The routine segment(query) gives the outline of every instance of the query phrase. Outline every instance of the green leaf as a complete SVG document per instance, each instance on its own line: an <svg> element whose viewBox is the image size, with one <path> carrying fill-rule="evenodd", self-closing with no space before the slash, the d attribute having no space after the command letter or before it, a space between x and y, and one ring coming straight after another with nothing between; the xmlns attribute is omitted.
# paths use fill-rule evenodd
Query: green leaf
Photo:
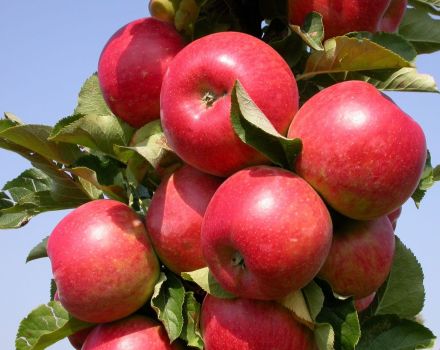
<svg viewBox="0 0 440 350"><path fill-rule="evenodd" d="M241 140L266 156L274 163L280 166L291 169L297 156L301 152L302 146L300 139L290 139L283 136L276 130L267 118L251 99L239 81L236 81L233 88L231 98L231 121L235 132Z"/></svg>
<svg viewBox="0 0 440 350"><path fill-rule="evenodd" d="M50 301L54 301L55 294L57 290L57 286L54 279L51 279L50 288Z"/></svg>
<svg viewBox="0 0 440 350"><path fill-rule="evenodd" d="M440 20L432 17L426 10L419 8L409 8L406 12L403 20L399 28L399 33L411 43L419 54L428 54L440 50Z"/></svg>
<svg viewBox="0 0 440 350"><path fill-rule="evenodd" d="M83 85L81 89L79 94L78 103L74 111L74 114L81 114L86 115L93 114L102 116L107 115L113 115L113 114L107 105L102 95L102 92L100 88L98 78L96 73L89 77Z"/></svg>
<svg viewBox="0 0 440 350"><path fill-rule="evenodd" d="M398 34L394 33L378 32L379 33L361 32L353 32L346 35L349 37L354 37L360 39L367 39L392 51L400 56L406 60L410 62L414 61L416 59L417 53L415 49L412 44L407 41L404 37Z"/></svg>
<svg viewBox="0 0 440 350"><path fill-rule="evenodd" d="M314 280L305 287L302 290L310 312L310 314L313 320L316 320L316 318L322 309L324 302L324 295L321 288L319 286Z"/></svg>
<svg viewBox="0 0 440 350"><path fill-rule="evenodd" d="M204 345L199 326L200 312L200 305L195 298L193 292L185 292L185 301L183 309L184 326L180 338L185 340L188 346L197 348L203 350Z"/></svg>
<svg viewBox="0 0 440 350"><path fill-rule="evenodd" d="M334 350L335 348L334 343L335 345L335 333L332 326L328 323L321 323L317 325L316 326L314 332L314 336L316 343L317 346L319 350Z"/></svg>
<svg viewBox="0 0 440 350"><path fill-rule="evenodd" d="M418 209L420 206L420 204L426 193L437 181L440 181L440 165L437 165L434 169L431 163L431 156L429 151L428 151L424 170L422 174L417 188L413 194L412 193L412 197Z"/></svg>
<svg viewBox="0 0 440 350"><path fill-rule="evenodd" d="M177 339L182 334L184 320L183 315L183 308L185 300L185 290L181 281L177 277L170 273L167 277L163 272L155 286L153 295L151 299L151 306L156 312L159 320L163 323L171 342Z"/></svg>
<svg viewBox="0 0 440 350"><path fill-rule="evenodd" d="M23 226L34 216L42 212L74 208L91 200L80 188L78 184L66 173L61 169L53 168L53 163L47 166L47 172L34 168L26 170L16 178L5 185L3 190L9 192L14 205L0 209L0 228L17 228ZM47 173L50 173L50 177Z"/></svg>
<svg viewBox="0 0 440 350"><path fill-rule="evenodd" d="M314 324L314 320L313 320L311 315L304 295L300 289L289 294L283 298L277 301L282 305L292 312L300 322L304 324L313 329Z"/></svg>
<svg viewBox="0 0 440 350"><path fill-rule="evenodd" d="M26 263L30 261L38 259L47 257L47 242L49 237L46 237L30 251L26 259Z"/></svg>
<svg viewBox="0 0 440 350"><path fill-rule="evenodd" d="M93 114L87 115L77 114L72 116L64 118L57 123L51 133L49 140L77 144L95 150L99 151L108 155L114 155L114 145L119 145L124 146L128 145L135 129L113 115L101 115Z"/></svg>
<svg viewBox="0 0 440 350"><path fill-rule="evenodd" d="M325 74L366 71L367 70L390 69L397 69L405 67L411 67L411 63L392 51L382 46L367 39L362 39L352 38L345 36L341 36L329 39L324 42L324 51L314 51L307 60L306 66L303 74L296 76L297 80L308 79L312 78L317 75Z"/></svg>
<svg viewBox="0 0 440 350"><path fill-rule="evenodd" d="M234 295L224 290L220 285L215 279L211 273L208 267L206 267L194 271L181 273L181 277L186 280L196 283L199 286L206 292L209 294L219 298L235 298Z"/></svg>
<svg viewBox="0 0 440 350"><path fill-rule="evenodd" d="M423 272L421 266L412 252L396 236L396 245L393 263L389 277L377 293L377 303L374 314L378 315L393 314L405 318L415 316L421 312L424 304L425 295L423 283Z"/></svg>
<svg viewBox="0 0 440 350"><path fill-rule="evenodd" d="M304 42L313 49L319 51L325 50L323 46L322 41L324 37L324 28L322 18L320 14L316 12L312 12L306 16L303 26L291 25L290 24L290 28L301 37Z"/></svg>
<svg viewBox="0 0 440 350"><path fill-rule="evenodd" d="M411 320L401 319L395 315L379 315L371 318L364 323L362 329L362 336L356 350L363 350L391 349L395 350L410 350L431 347L435 338L431 331L422 325Z"/></svg>
<svg viewBox="0 0 440 350"><path fill-rule="evenodd" d="M42 305L33 310L26 318L21 321L16 338L16 350L42 350L62 339L92 325L88 323L78 320L69 315L59 302L51 301L46 305Z"/></svg>
<svg viewBox="0 0 440 350"><path fill-rule="evenodd" d="M411 7L419 8L425 10L425 11L434 15L439 15L440 13L440 1L438 0L409 0L408 3Z"/></svg>
<svg viewBox="0 0 440 350"><path fill-rule="evenodd" d="M0 147L2 148L9 149L14 146L18 146L25 149L29 152L36 153L48 160L55 161L65 164L71 164L77 159L80 154L80 151L76 145L71 145L47 140L52 130L51 127L43 125L19 125L14 122L3 120L2 128L0 126Z"/></svg>
<svg viewBox="0 0 440 350"><path fill-rule="evenodd" d="M274 38L270 39L268 43L271 46L280 54L291 68L297 65L297 64L306 52L306 47L302 39L297 35L292 32L292 30L288 30L286 36L279 38L279 29L274 21L267 28L264 39L267 40L266 36L270 37L271 35L272 27L277 27L274 29Z"/></svg>

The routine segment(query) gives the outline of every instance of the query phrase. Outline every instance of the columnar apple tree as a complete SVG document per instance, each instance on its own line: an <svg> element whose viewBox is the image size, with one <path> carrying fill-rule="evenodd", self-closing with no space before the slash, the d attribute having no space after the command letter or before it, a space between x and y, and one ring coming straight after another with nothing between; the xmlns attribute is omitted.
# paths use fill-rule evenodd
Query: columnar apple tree
<svg viewBox="0 0 440 350"><path fill-rule="evenodd" d="M210 350L386 349L416 349L432 347L435 337L418 319L424 303L423 272L412 251L399 240L394 231L403 204L412 199L418 206L427 191L440 177L440 167L432 167L423 129L381 91L438 92L433 78L418 71L414 62L419 54L430 54L440 49L440 3L435 0L272 0L151 0L148 5L151 16L132 21L111 36L97 61L97 70L82 85L76 109L53 126L26 124L8 112L0 122L0 146L27 158L33 166L5 185L0 193L0 228L19 228L44 211L73 209L61 222L53 224L53 233L30 252L27 261L48 257L52 265L51 300L33 309L18 327L16 350L41 350L66 337L76 349L175 349L194 348Z"/></svg>

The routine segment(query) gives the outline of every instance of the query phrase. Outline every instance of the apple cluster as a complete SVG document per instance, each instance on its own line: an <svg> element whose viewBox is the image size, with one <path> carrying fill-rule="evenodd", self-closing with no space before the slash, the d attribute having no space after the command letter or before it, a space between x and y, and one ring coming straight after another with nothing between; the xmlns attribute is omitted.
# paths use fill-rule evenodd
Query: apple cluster
<svg viewBox="0 0 440 350"><path fill-rule="evenodd" d="M270 349L288 350L315 349L313 332L278 301L304 287L316 278L326 281L337 295L353 298L359 312L367 307L390 272L395 246L394 228L402 206L416 189L425 164L427 153L425 137L419 125L390 99L366 82L348 81L325 88L300 106L298 87L293 73L282 56L262 40L245 33L228 31L208 35L188 43L177 29L175 23L182 23L198 11L186 0L187 13L176 13L172 0L150 0L150 11L154 17L136 20L123 27L110 38L99 59L98 77L104 99L115 115L137 129L159 118L169 146L183 163L174 173L164 175L152 198L145 218L140 218L127 204L108 199L95 200L79 207L66 216L52 231L47 248L57 288L56 297L70 314L82 321L99 324L69 338L76 348L86 350L147 349L184 349L177 341L171 344L162 325L139 311L151 297L162 269L178 274L207 267L223 289L236 297L223 299L207 294L202 305L200 324L205 350ZM346 7L347 1L310 1L290 0L289 5L291 23L301 24L308 13L315 11L322 14L327 38L355 30L395 32L408 2L396 0L353 1ZM254 104L280 135L301 140L303 148L290 169L282 169L237 136L231 123L232 93L237 81L241 84Z"/></svg>

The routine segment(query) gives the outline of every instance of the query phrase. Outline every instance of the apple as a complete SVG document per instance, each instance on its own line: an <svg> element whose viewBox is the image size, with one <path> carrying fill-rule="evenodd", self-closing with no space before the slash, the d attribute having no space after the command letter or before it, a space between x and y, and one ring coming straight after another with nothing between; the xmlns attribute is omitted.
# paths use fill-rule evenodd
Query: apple
<svg viewBox="0 0 440 350"><path fill-rule="evenodd" d="M354 304L355 308L357 311L359 313L363 311L369 307L375 298L376 292L374 292L369 295L363 298L357 299L354 300Z"/></svg>
<svg viewBox="0 0 440 350"><path fill-rule="evenodd" d="M84 343L87 337L90 333L94 327L95 326L91 326L81 330L67 337L71 345L77 350L81 350L82 346ZM59 295L57 290L54 295L54 299L55 301L59 301Z"/></svg>
<svg viewBox="0 0 440 350"><path fill-rule="evenodd" d="M368 221L359 221L346 218L333 220L334 229L333 234L333 240L330 252L318 276L329 283L334 292L342 296L351 296L355 299L360 299L366 297L376 291L383 283L389 274L393 261L395 245L395 238L392 226L387 216Z"/></svg>
<svg viewBox="0 0 440 350"><path fill-rule="evenodd" d="M298 137L302 140L303 149L295 164L295 171L314 187L329 205L344 215L356 219L367 220L386 215L403 204L412 194L417 186L425 164L427 153L425 136L420 126L388 98L371 85L361 81L346 81L331 86L321 91L306 102L297 113L289 129L288 136L292 138Z"/></svg>
<svg viewBox="0 0 440 350"><path fill-rule="evenodd" d="M303 180L291 172L278 168L266 166L256 166L239 171L227 179L218 189L209 203L203 220L201 240L203 255L213 275L224 289L240 297L253 299L272 300L279 299L309 283L319 271L327 256L331 245L332 235L332 225L330 215L325 205L317 193Z"/></svg>
<svg viewBox="0 0 440 350"><path fill-rule="evenodd" d="M396 229L398 219L400 216L402 211L402 207L399 207L387 215L392 225L394 230Z"/></svg>
<svg viewBox="0 0 440 350"><path fill-rule="evenodd" d="M407 0L392 0L389 6L381 20L379 26L379 30L386 32L395 32L397 31L406 11L407 6L408 2Z"/></svg>
<svg viewBox="0 0 440 350"><path fill-rule="evenodd" d="M160 115L159 99L163 76L170 62L174 57L184 46L184 42L181 36L171 24L152 18L143 18L129 23L120 29L109 39L100 56L98 66L98 78L104 99L113 113L134 127L139 127L155 119L159 119Z"/></svg>
<svg viewBox="0 0 440 350"><path fill-rule="evenodd" d="M231 91L236 80L240 81L253 100L280 133L285 134L290 123L298 107L298 92L295 79L289 67L282 57L266 43L247 34L236 32L221 32L206 36L194 41L177 54L164 77L161 95L161 120L165 135L170 146L185 162L202 171L219 176L228 176L244 167L269 162L266 158L249 146L243 143L234 132L230 121L231 99Z"/></svg>
<svg viewBox="0 0 440 350"><path fill-rule="evenodd" d="M127 318L111 323L102 324L95 327L88 337L81 350L139 350L143 349L154 350L183 350L183 348L179 343L175 342L171 344L169 339L163 326L156 321L154 321L144 316L138 315L134 315Z"/></svg>
<svg viewBox="0 0 440 350"><path fill-rule="evenodd" d="M178 274L185 271L192 271L206 266L202 253L200 240L202 220L208 203L221 183L222 179L199 171L187 165L177 170L161 183L154 194L146 216L146 226L154 248L160 259L170 270Z"/></svg>
<svg viewBox="0 0 440 350"><path fill-rule="evenodd" d="M273 301L263 301L247 299L220 299L207 294L203 302L201 312L201 330L206 350L261 350L265 349L288 350L309 350L316 349L312 331L297 321L287 308Z"/></svg>
<svg viewBox="0 0 440 350"><path fill-rule="evenodd" d="M390 0L296 0L289 0L289 19L292 24L299 25L303 25L306 16L313 11L321 14L323 19L325 38L329 38L346 34L347 32L360 31L377 32L379 29L379 25L390 3Z"/></svg>
<svg viewBox="0 0 440 350"><path fill-rule="evenodd" d="M67 311L80 320L95 323L109 322L129 315L141 307L152 294L154 286L159 276L159 263L149 241L143 222L133 210L121 202L101 199L89 202L78 207L61 220L50 235L47 246L47 252L51 262L54 279L58 289L60 301Z"/></svg>

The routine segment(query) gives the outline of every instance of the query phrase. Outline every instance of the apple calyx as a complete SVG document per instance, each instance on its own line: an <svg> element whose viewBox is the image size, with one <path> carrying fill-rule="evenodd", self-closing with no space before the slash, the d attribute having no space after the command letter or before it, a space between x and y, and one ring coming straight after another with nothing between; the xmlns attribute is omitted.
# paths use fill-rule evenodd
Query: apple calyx
<svg viewBox="0 0 440 350"><path fill-rule="evenodd" d="M232 258L232 265L235 267L240 267L243 269L247 268L243 257L240 252L237 251L233 253Z"/></svg>

